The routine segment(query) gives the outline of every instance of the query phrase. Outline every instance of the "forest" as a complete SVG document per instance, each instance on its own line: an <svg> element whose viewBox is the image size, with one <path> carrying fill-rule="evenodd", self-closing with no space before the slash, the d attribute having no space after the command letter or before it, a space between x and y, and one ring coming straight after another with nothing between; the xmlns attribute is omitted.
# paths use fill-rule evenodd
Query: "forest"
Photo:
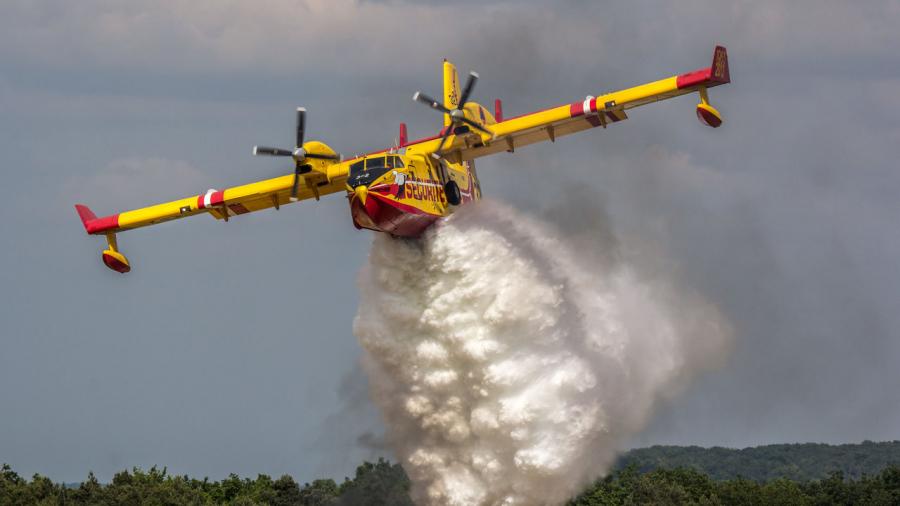
<svg viewBox="0 0 900 506"><path fill-rule="evenodd" d="M794 505L855 504L900 505L900 441L851 445L800 444L764 446L739 450L735 449L662 446L633 450L623 455L614 471L593 483L569 502L569 506L587 506L624 504L745 505L789 504ZM413 505L408 496L410 483L401 466L380 459L359 465L355 474L339 483L331 479L321 479L300 485L288 474L275 479L262 474L252 479L232 475L220 481L172 475L164 468L135 469L118 472L109 483L100 483L91 472L81 484L61 484L39 474L25 479L4 463L0 469L0 505L138 505L203 505L207 504L301 506L390 505Z"/></svg>
<svg viewBox="0 0 900 506"><path fill-rule="evenodd" d="M767 445L740 449L732 449L719 447L705 448L694 446L657 446L631 450L620 458L617 468L633 465L642 473L661 468L689 468L708 475L715 480L723 480L741 477L757 481L766 481L783 478L799 481L823 479L838 471L848 478L858 479L865 475L875 475L891 464L900 464L900 441L878 442L865 441L860 444L829 445L812 443Z"/></svg>

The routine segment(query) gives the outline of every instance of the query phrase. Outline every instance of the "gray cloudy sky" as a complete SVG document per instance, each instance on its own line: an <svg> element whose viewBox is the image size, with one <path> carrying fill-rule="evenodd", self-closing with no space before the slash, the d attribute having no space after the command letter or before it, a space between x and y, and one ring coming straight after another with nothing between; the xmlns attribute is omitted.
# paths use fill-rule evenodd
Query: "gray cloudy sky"
<svg viewBox="0 0 900 506"><path fill-rule="evenodd" d="M0 146L4 186L0 227L0 458L25 474L40 472L61 480L81 480L92 469L104 480L123 467L165 465L173 472L220 478L227 474L290 473L300 480L348 474L371 450L355 443L378 438L380 421L367 399L351 325L356 306L355 276L370 246L371 234L354 230L343 198L309 202L222 223L202 217L121 235L120 244L135 266L130 275L118 276L100 264L101 239L86 237L71 205L82 201L103 214L279 174L285 164L249 156L254 143L290 145L294 106L309 108L308 133L348 155L390 145L400 121L408 121L412 137L435 133L440 118L409 99L416 89L439 93L441 56L480 73L477 100L502 98L508 116L706 66L716 42L728 46L733 83L711 91L727 122L718 131L705 128L694 119L694 100L687 97L636 110L625 124L479 162L485 193L577 228L605 218L616 234L657 251L694 288L716 302L736 327L737 346L726 368L699 379L685 395L668 404L635 444L672 443L736 446L799 441L849 442L900 438L900 262L900 175L896 160L900 159L900 4L894 1L469 2L441 3L271 0L252 2L7 0L0 5ZM578 212L549 212L569 204Z"/></svg>

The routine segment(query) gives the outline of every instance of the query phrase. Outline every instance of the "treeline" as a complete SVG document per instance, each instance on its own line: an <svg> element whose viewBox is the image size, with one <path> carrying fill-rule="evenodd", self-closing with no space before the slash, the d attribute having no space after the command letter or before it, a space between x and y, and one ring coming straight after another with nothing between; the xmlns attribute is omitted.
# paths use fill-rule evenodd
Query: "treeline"
<svg viewBox="0 0 900 506"><path fill-rule="evenodd" d="M633 465L619 470L592 485L589 489L570 502L569 506L648 505L725 505L754 506L782 505L801 506L836 505L900 505L900 467L892 466L873 476L864 476L857 480L847 479L838 471L825 479L802 482L781 478L766 482L759 482L742 478L720 481L713 480L710 476L691 469L659 469L646 473L640 473Z"/></svg>
<svg viewBox="0 0 900 506"><path fill-rule="evenodd" d="M110 484L102 485L91 475L76 488L68 488L37 475L26 481L4 464L0 481L0 505L188 505L224 504L238 506L261 505L286 506L410 506L408 479L400 466L381 460L376 463L366 463L359 467L355 476L339 485L332 480L319 480L300 486L288 475L274 480L262 474L254 480L233 476L219 482L168 475L164 469L138 470L118 473ZM568 506L645 505L733 505L760 506L776 504L789 505L900 505L900 467L892 466L873 476L864 476L857 480L847 479L838 472L823 480L798 482L781 478L764 483L741 478L719 481L692 469L659 469L642 474L632 465L599 480L578 497L569 502Z"/></svg>
<svg viewBox="0 0 900 506"><path fill-rule="evenodd" d="M347 478L341 485L330 479L319 480L300 486L288 474L276 479L260 474L256 479L241 478L233 474L221 481L199 480L183 476L169 475L165 469L151 468L148 472L138 469L117 473L109 484L101 484L92 473L79 485L75 487L54 483L48 478L36 474L30 481L21 477L5 463L0 470L0 505L89 505L93 506L144 505L198 505L221 504L236 506L267 505L276 506L320 506L383 505L413 506L408 494L410 483L402 467L380 459L377 463L365 463L357 468L354 478Z"/></svg>
<svg viewBox="0 0 900 506"><path fill-rule="evenodd" d="M797 481L822 480L837 472L848 478L858 479L865 475L875 475L890 465L900 465L900 441L878 442L866 441L860 444L829 445L825 444L780 444L738 449L716 447L704 448L693 446L660 446L631 450L620 458L617 467L623 468L633 464L640 473L660 469L689 468L710 476L713 480L726 480L740 477L756 481L770 481L779 478L786 478Z"/></svg>
<svg viewBox="0 0 900 506"><path fill-rule="evenodd" d="M900 506L900 443L865 443L858 445L774 445L738 450L719 448L705 449L694 447L654 447L632 451L623 456L616 471L593 484L570 502L569 506L590 506L623 504L788 505L861 504ZM386 505L409 506L409 480L400 465L380 460L359 466L353 478L347 478L340 484L331 479L317 480L301 486L288 475L275 479L266 475L250 479L232 475L221 481L170 475L165 469L134 470L117 473L109 484L101 484L93 474L77 486L64 486L38 474L26 480L5 464L0 469L0 505L119 505L123 504L180 505L226 504L231 505L351 506Z"/></svg>

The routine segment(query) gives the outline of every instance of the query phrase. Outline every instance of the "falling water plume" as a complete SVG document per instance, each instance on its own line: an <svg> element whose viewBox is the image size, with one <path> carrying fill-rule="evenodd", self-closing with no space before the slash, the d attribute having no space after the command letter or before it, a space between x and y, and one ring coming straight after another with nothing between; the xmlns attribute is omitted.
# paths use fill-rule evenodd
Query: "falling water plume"
<svg viewBox="0 0 900 506"><path fill-rule="evenodd" d="M399 240L380 235L375 238L368 264L360 275L361 301L353 329L366 351L364 359L375 401L382 411L387 427L387 440L413 482L412 498L421 505L540 505L562 503L608 469L626 440L645 427L658 401L679 392L693 375L722 363L730 341L729 327L717 310L694 293L666 280L648 278L634 265L560 236L549 226L495 201L467 205L417 240Z"/></svg>

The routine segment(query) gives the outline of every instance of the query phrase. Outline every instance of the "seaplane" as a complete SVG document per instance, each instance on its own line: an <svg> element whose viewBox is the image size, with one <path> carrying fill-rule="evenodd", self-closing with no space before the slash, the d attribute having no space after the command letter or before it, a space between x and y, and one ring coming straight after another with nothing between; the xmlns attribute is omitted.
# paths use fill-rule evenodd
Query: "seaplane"
<svg viewBox="0 0 900 506"><path fill-rule="evenodd" d="M408 140L406 124L400 123L398 140L391 147L361 156L345 159L324 142L306 139L306 108L296 109L296 141L293 149L254 146L252 155L290 158L293 162L293 172L285 175L220 190L214 189L178 200L100 217L83 204L76 204L75 208L87 234L105 236L107 248L102 251L102 262L113 271L124 273L131 271L131 264L121 251L117 239L117 233L196 215L207 215L226 222L241 215L271 208L277 210L290 203L342 193L348 201L350 214L355 227L389 234L395 237L416 238L436 222L448 216L459 207L480 199L482 191L475 167L475 159L499 153L512 153L523 147L598 127L605 128L629 119L628 111L637 107L691 93L698 93L697 118L705 125L716 128L723 123L722 115L709 102L708 89L731 82L726 48L716 46L711 66L633 87L596 96L589 95L576 101L513 117L504 117L501 100L495 100L492 112L470 99L479 75L472 71L461 89L456 67L448 60L443 60L443 93L441 101L421 92L414 93L414 99L443 115L443 125L438 134L415 140Z"/></svg>

